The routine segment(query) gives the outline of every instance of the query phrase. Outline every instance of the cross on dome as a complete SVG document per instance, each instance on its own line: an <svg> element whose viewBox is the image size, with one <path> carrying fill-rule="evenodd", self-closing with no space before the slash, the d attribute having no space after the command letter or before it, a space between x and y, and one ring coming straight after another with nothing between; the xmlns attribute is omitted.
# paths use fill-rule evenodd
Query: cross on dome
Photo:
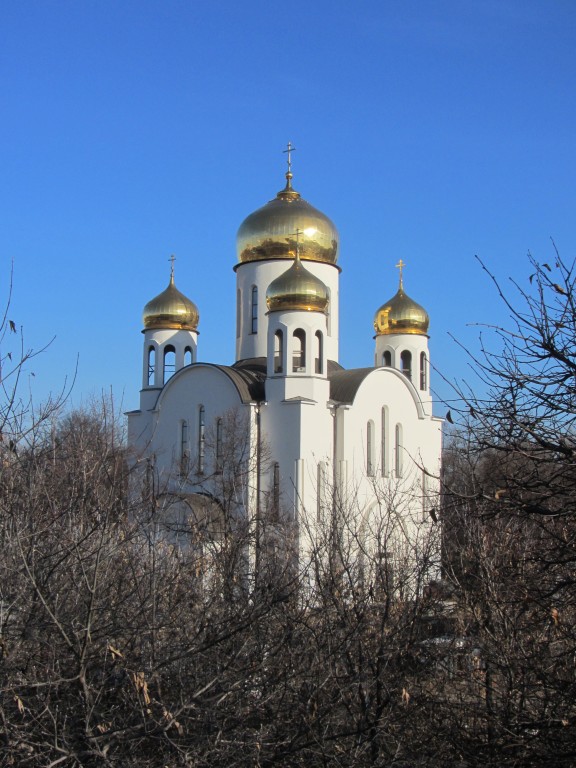
<svg viewBox="0 0 576 768"><path fill-rule="evenodd" d="M295 232L296 240L296 259L298 259L299 261L300 255L300 241L299 239L301 234L303 234L303 230L297 228Z"/></svg>
<svg viewBox="0 0 576 768"><path fill-rule="evenodd" d="M291 153L297 149L292 145L290 141L288 141L287 145L287 149L283 150L283 154L287 154L287 162L288 172L291 173L291 164L292 166Z"/></svg>
<svg viewBox="0 0 576 768"><path fill-rule="evenodd" d="M403 269L406 265L405 263L401 258L398 263L394 266L399 269L399 288L403 290Z"/></svg>
<svg viewBox="0 0 576 768"><path fill-rule="evenodd" d="M285 191L291 191L291 180L293 176L291 169L292 165L292 160L291 153L296 149L289 140L287 144L287 149L283 150L283 154L287 154L287 171L285 176L287 181L286 187Z"/></svg>

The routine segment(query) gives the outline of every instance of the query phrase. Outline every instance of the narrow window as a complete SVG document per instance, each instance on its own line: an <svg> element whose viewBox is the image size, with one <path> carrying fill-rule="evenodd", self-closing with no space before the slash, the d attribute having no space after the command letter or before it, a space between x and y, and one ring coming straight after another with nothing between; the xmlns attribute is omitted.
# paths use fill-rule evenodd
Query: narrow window
<svg viewBox="0 0 576 768"><path fill-rule="evenodd" d="M317 477L317 513L318 519L320 519L324 505L324 500L326 489L326 465L324 461L320 461L318 464Z"/></svg>
<svg viewBox="0 0 576 768"><path fill-rule="evenodd" d="M427 390L427 382L428 378L427 369L428 363L426 353L422 352L420 355L420 390Z"/></svg>
<svg viewBox="0 0 576 768"><path fill-rule="evenodd" d="M293 372L305 372L306 356L306 339L304 331L301 329L296 329L293 334Z"/></svg>
<svg viewBox="0 0 576 768"><path fill-rule="evenodd" d="M381 412L381 472L382 476L387 477L389 473L388 450L388 408L384 406Z"/></svg>
<svg viewBox="0 0 576 768"><path fill-rule="evenodd" d="M372 421L367 421L366 442L366 464L367 476L374 476L374 425Z"/></svg>
<svg viewBox="0 0 576 768"><path fill-rule="evenodd" d="M278 462L274 462L272 470L272 498L271 515L273 520L277 520L279 515L280 495L280 467Z"/></svg>
<svg viewBox="0 0 576 768"><path fill-rule="evenodd" d="M399 424L397 424L395 430L395 473L398 478L402 477L403 471L403 459L402 430L402 426Z"/></svg>
<svg viewBox="0 0 576 768"><path fill-rule="evenodd" d="M191 347L187 346L184 351L184 367L193 363L193 351Z"/></svg>
<svg viewBox="0 0 576 768"><path fill-rule="evenodd" d="M388 351L384 351L382 358L382 366L385 367L391 367L392 363L391 352L387 350Z"/></svg>
<svg viewBox="0 0 576 768"><path fill-rule="evenodd" d="M410 352L405 349L401 354L401 371L407 378L411 380L412 374L412 369L411 371L412 363L412 356Z"/></svg>
<svg viewBox="0 0 576 768"><path fill-rule="evenodd" d="M283 334L282 330L278 330L275 332L274 347L274 373L283 373L283 357L284 351Z"/></svg>
<svg viewBox="0 0 576 768"><path fill-rule="evenodd" d="M189 457L188 434L188 425L187 421L183 420L180 426L180 470L181 474L187 474L189 467Z"/></svg>
<svg viewBox="0 0 576 768"><path fill-rule="evenodd" d="M174 345L167 345L164 350L164 371L163 382L166 383L171 376L175 373L176 358Z"/></svg>
<svg viewBox="0 0 576 768"><path fill-rule="evenodd" d="M388 595L394 590L394 576L391 553L384 551L378 551L376 559L376 572L375 577L377 588Z"/></svg>
<svg viewBox="0 0 576 768"><path fill-rule="evenodd" d="M222 473L223 455L223 422L222 418L218 418L216 422L216 470L218 473Z"/></svg>
<svg viewBox="0 0 576 768"><path fill-rule="evenodd" d="M150 346L148 352L148 386L154 386L155 372L156 351L153 346Z"/></svg>
<svg viewBox="0 0 576 768"><path fill-rule="evenodd" d="M253 286L251 293L251 333L256 334L258 330L258 290L257 286Z"/></svg>
<svg viewBox="0 0 576 768"><path fill-rule="evenodd" d="M199 416L198 425L198 473L204 473L205 453L205 408L201 405L198 412Z"/></svg>
<svg viewBox="0 0 576 768"><path fill-rule="evenodd" d="M237 291L237 296L236 319L236 337L239 338L241 333L241 309L242 305L241 300L241 291L239 288Z"/></svg>
<svg viewBox="0 0 576 768"><path fill-rule="evenodd" d="M315 374L323 374L323 337L321 332L317 331L315 335L316 346L315 355Z"/></svg>

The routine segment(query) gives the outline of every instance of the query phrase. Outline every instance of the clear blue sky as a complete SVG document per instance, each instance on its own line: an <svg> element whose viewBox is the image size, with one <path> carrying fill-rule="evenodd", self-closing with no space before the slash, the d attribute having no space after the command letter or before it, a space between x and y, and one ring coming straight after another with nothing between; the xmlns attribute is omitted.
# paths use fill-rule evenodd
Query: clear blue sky
<svg viewBox="0 0 576 768"><path fill-rule="evenodd" d="M527 278L526 252L550 261L552 235L565 258L576 256L575 207L576 199L576 3L572 0L297 0L293 3L173 0L4 0L0 25L1 252L5 289L11 258L16 266L11 318L24 327L26 347L40 347L55 336L51 348L33 362L35 397L40 400L72 374L79 358L73 404L111 387L126 409L137 406L141 372L141 312L144 304L168 284L170 253L176 254L176 285L201 309L199 359L227 363L234 361L235 234L244 216L273 197L283 184L284 146L289 139L297 147L293 164L295 189L334 220L341 236L341 362L347 367L370 365L373 358L372 321L375 310L397 290L397 259L406 261L405 290L429 310L432 360L448 377L461 375L466 361L447 333L473 346L479 330L470 323L502 322L504 314L473 256L478 253L500 277Z"/></svg>

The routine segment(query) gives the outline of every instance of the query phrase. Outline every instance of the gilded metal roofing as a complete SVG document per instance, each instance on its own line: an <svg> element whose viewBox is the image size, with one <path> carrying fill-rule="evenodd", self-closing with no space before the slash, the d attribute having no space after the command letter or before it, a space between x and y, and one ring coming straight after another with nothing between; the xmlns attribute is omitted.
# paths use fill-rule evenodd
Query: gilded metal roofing
<svg viewBox="0 0 576 768"><path fill-rule="evenodd" d="M176 288L174 281L174 275L172 271L168 287L161 293L145 305L143 313L143 323L145 329L171 329L196 331L199 320L199 313L196 305Z"/></svg>
<svg viewBox="0 0 576 768"><path fill-rule="evenodd" d="M266 301L269 311L296 310L326 312L329 303L328 290L325 284L302 265L300 258L297 252L292 265L283 273L270 283L266 292Z"/></svg>
<svg viewBox="0 0 576 768"><path fill-rule="evenodd" d="M237 237L238 258L240 263L282 258L292 259L298 245L301 259L306 260L336 264L338 252L338 233L334 224L327 216L303 199L291 186L292 173L288 173L286 187L278 193L274 199L248 216L241 225ZM296 231L302 233L298 244L296 236Z"/></svg>

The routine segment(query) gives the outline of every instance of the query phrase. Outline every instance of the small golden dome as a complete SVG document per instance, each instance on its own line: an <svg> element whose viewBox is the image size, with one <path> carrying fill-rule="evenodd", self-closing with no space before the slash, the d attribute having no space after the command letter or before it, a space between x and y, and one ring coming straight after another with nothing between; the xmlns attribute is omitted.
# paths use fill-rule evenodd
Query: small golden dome
<svg viewBox="0 0 576 768"><path fill-rule="evenodd" d="M328 217L301 198L300 194L293 189L291 184L292 174L289 170L286 176L287 182L285 188L272 200L248 216L240 226L237 236L237 249L239 262L244 263L272 259L292 259L296 246L296 232L300 232L299 245L301 259L305 260L336 264L338 252L338 233L334 224Z"/></svg>
<svg viewBox="0 0 576 768"><path fill-rule="evenodd" d="M144 329L172 329L196 331L199 320L199 313L196 305L176 288L172 271L168 287L161 293L146 304L143 313Z"/></svg>
<svg viewBox="0 0 576 768"><path fill-rule="evenodd" d="M429 324L429 317L425 309L405 294L401 274L399 289L396 295L378 309L374 318L374 327L377 335L406 334L427 335Z"/></svg>
<svg viewBox="0 0 576 768"><path fill-rule="evenodd" d="M266 294L266 300L269 311L296 310L326 312L329 303L328 290L324 283L303 266L297 254L291 267L269 284Z"/></svg>

